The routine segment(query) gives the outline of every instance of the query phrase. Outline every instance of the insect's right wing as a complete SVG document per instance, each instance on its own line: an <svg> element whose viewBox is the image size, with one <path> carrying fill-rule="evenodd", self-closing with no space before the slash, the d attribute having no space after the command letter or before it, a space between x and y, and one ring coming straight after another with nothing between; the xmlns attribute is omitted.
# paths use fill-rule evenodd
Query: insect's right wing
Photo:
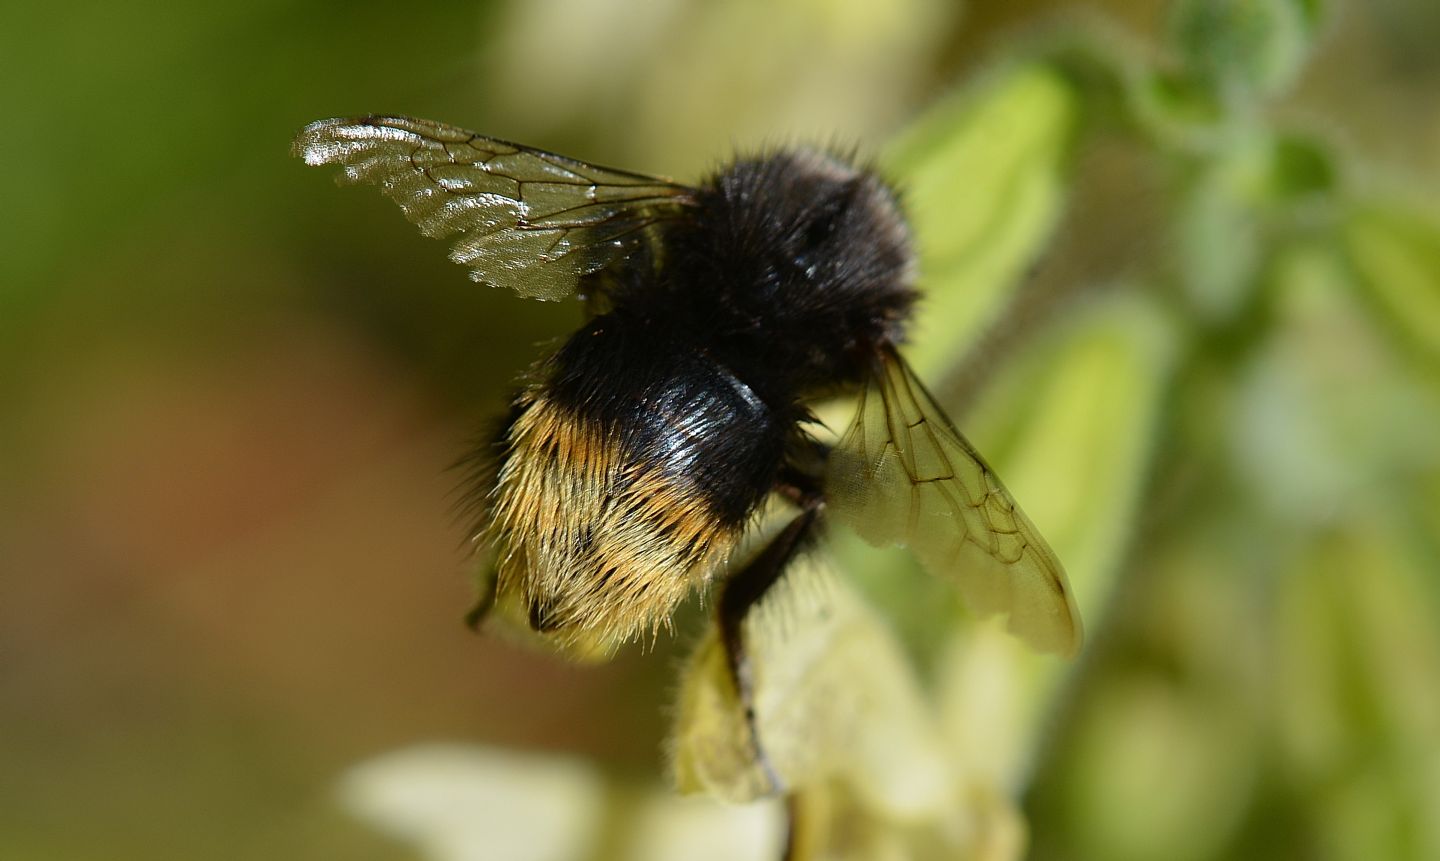
<svg viewBox="0 0 1440 861"><path fill-rule="evenodd" d="M1038 650L1072 656L1082 641L1081 621L1062 567L1047 544L979 454L955 428L897 352L883 350L854 421L830 455L826 478L827 509L874 545L907 544L930 572L956 581L967 604L979 614L1008 613L1008 628Z"/></svg>
<svg viewBox="0 0 1440 861"><path fill-rule="evenodd" d="M470 268L472 280L513 290L524 297L552 300L574 293L580 278L627 257L649 241L653 227L685 215L694 204L694 189L662 179L603 167L476 134L451 126L413 118L374 116L320 120L305 127L294 141L293 153L310 165L341 164L341 182L377 184L428 237L460 236L449 253L452 260Z"/></svg>

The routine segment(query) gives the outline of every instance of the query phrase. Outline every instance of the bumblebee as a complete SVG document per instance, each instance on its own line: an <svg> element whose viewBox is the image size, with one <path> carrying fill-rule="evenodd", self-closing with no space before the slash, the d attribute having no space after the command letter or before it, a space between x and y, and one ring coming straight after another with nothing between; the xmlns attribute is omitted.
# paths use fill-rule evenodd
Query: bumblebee
<svg viewBox="0 0 1440 861"><path fill-rule="evenodd" d="M587 163L433 122L396 116L319 120L300 132L293 149L309 165L340 165L342 182L377 184L430 237L455 237L449 256L476 280L539 300L586 296L589 320L530 372L493 447L482 453L479 540L495 554L492 595L518 603L533 630L563 645L587 644L607 650L657 631L684 597L718 579L719 628L737 693L754 729L751 672L740 624L827 519L850 524L871 544L908 544L929 571L953 580L978 614L1005 613L1010 630L1040 650L1070 655L1079 649L1082 626L1061 564L990 468L943 412L899 353L917 294L915 254L895 194L875 173L834 155L798 148L736 159L696 186ZM808 403L843 392L859 393L858 413L837 443L828 446L812 435ZM744 560L741 540L773 494L794 508L790 520Z"/></svg>

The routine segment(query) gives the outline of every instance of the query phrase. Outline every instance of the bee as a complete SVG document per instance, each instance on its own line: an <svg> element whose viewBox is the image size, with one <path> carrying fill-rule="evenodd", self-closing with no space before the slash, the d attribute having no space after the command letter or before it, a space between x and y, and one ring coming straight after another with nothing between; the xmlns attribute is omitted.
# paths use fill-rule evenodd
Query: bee
<svg viewBox="0 0 1440 861"><path fill-rule="evenodd" d="M1073 656L1082 638L1079 616L1061 564L983 458L950 421L899 352L916 299L916 258L896 194L874 171L820 150L784 149L736 159L696 185L600 166L429 121L396 116L317 120L298 134L293 151L309 165L339 165L342 182L376 184L428 237L456 237L448 255L479 281L537 300L586 297L587 322L531 370L483 462L478 538L495 553L493 582L476 618L503 596L521 607L533 631L562 645L588 644L606 651L655 631L687 595L720 580L715 608L729 670L762 763L763 747L754 732L753 677L741 623L829 519L847 523L871 544L907 544L930 572L953 580L973 612L1007 614L1010 630L1040 650ZM808 404L844 392L860 397L854 420L833 446L816 437ZM772 495L794 512L748 559L738 559L742 540Z"/></svg>

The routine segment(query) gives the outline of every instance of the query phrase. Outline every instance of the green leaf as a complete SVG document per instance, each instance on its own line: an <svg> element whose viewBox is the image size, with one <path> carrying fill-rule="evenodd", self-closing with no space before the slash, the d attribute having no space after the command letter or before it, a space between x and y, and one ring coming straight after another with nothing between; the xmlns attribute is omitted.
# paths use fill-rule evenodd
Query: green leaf
<svg viewBox="0 0 1440 861"><path fill-rule="evenodd" d="M1173 363L1175 337L1170 323L1146 300L1126 297L1111 300L1064 324L1002 379L994 392L979 404L969 423L971 436L1064 563L1086 616L1093 618L1104 604L1117 562L1126 547L1154 441L1154 432Z"/></svg>
<svg viewBox="0 0 1440 861"><path fill-rule="evenodd" d="M1396 512L1379 505L1304 549L1281 582L1276 637L1278 655L1275 698L1281 759L1278 764L1291 786L1299 787L1318 844L1338 847L1336 858L1433 858L1440 852L1440 833L1433 825L1435 787L1440 785L1440 759L1434 755L1434 740L1440 736L1440 642L1434 623L1436 608L1432 560L1426 560L1397 526Z"/></svg>
<svg viewBox="0 0 1440 861"><path fill-rule="evenodd" d="M1213 321L1232 317L1246 300L1255 281L1256 270L1262 254L1263 236L1260 229L1260 216L1248 194L1249 159L1230 158L1209 163L1193 178L1175 205L1175 256L1179 279L1191 308L1203 319Z"/></svg>
<svg viewBox="0 0 1440 861"><path fill-rule="evenodd" d="M962 91L934 107L895 142L884 159L888 172L899 180L920 251L922 300L909 359L923 377L932 378L955 360L983 328L997 316L1022 273L1041 251L1063 206L1068 151L1078 118L1077 96L1064 77L1052 67L1038 63L1011 68L976 91Z"/></svg>
<svg viewBox="0 0 1440 861"><path fill-rule="evenodd" d="M1237 96L1248 99L1277 95L1288 88L1303 67L1322 17L1319 0L1182 0L1174 5L1170 33L1192 76L1219 92L1223 98Z"/></svg>
<svg viewBox="0 0 1440 861"><path fill-rule="evenodd" d="M1434 427L1440 420L1440 397L1431 380L1395 349L1394 338L1366 312L1360 288L1335 243L1314 239L1275 248L1267 279L1269 336L1253 347L1233 378L1233 395L1212 419L1228 425L1234 472L1244 499L1259 504L1274 521L1303 525L1331 519L1360 501L1393 494L1397 483L1377 480L1377 476L1414 476L1434 467Z"/></svg>
<svg viewBox="0 0 1440 861"><path fill-rule="evenodd" d="M1066 568L1089 630L1096 630L1128 545L1148 470L1156 427L1173 363L1172 335L1166 320L1140 299L1118 299L1094 309L1028 355L973 414L972 440L997 442L981 448ZM1025 781L1039 749L1036 743L1065 664L1032 654L988 623L962 632L949 651L942 673L942 713L958 760L1007 787Z"/></svg>
<svg viewBox="0 0 1440 861"><path fill-rule="evenodd" d="M1440 360L1440 219L1414 208L1378 201L1361 201L1353 207L1343 229L1343 240L1351 262L1372 305L1392 330L1432 360Z"/></svg>
<svg viewBox="0 0 1440 861"><path fill-rule="evenodd" d="M1317 224L1328 224L1329 205L1339 181L1339 169L1324 142L1301 134L1252 133L1233 136L1226 150L1194 165L1175 207L1175 253L1178 276L1193 310L1210 323L1232 319L1252 306L1248 304L1261 284L1261 270L1272 258L1278 239L1289 233L1313 233Z"/></svg>
<svg viewBox="0 0 1440 861"><path fill-rule="evenodd" d="M1279 200L1297 200L1334 191L1340 183L1340 167L1331 148L1323 141L1311 136L1295 133L1283 133L1274 140L1270 173L1270 191Z"/></svg>

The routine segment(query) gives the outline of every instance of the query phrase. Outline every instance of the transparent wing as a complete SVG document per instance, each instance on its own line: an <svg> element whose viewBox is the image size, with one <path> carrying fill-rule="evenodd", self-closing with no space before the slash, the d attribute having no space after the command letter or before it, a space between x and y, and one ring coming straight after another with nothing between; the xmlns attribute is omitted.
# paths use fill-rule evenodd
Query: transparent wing
<svg viewBox="0 0 1440 861"><path fill-rule="evenodd" d="M596 166L425 120L376 116L320 120L309 125L297 136L292 152L310 165L340 164L344 170L340 182L377 184L427 236L441 238L460 233L450 253L451 259L470 268L473 280L512 290L525 297L552 300L574 293L579 279L631 254L648 240L651 227L685 214L694 201L694 190L662 179Z"/></svg>
<svg viewBox="0 0 1440 861"><path fill-rule="evenodd" d="M867 541L876 545L907 544L931 573L955 579L967 604L979 614L1008 613L1008 628L1039 650L1073 656L1082 640L1081 622L1064 572L1056 557L980 455L956 429L903 360L891 349L881 354L854 421L831 454L827 470L827 503L831 515L853 527Z"/></svg>

